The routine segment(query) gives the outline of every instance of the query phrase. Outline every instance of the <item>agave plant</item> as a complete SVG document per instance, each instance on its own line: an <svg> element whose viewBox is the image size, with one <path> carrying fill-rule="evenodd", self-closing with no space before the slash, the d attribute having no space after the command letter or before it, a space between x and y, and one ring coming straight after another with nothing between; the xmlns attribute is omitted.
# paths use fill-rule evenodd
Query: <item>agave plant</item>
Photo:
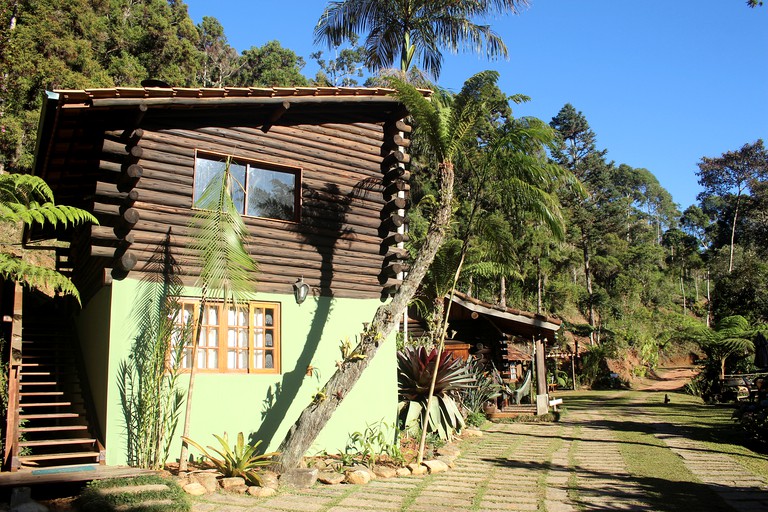
<svg viewBox="0 0 768 512"><path fill-rule="evenodd" d="M426 407L430 385L438 351L434 349L428 352L424 347L404 348L398 355L398 379L400 399L399 416L406 429L412 426L426 415ZM464 427L464 419L453 395L460 390L471 387L476 379L467 372L464 362L454 358L451 354L443 353L437 366L437 373L434 392L434 399L427 415L428 419L427 430L436 433L443 439L448 439L452 432Z"/></svg>
<svg viewBox="0 0 768 512"><path fill-rule="evenodd" d="M463 405L469 413L477 413L482 412L483 405L488 401L496 398L501 395L502 386L498 383L494 377L494 373L486 369L484 364L475 357L470 357L466 364L466 369L468 374L474 377L475 381L474 385L461 389L460 396Z"/></svg>
<svg viewBox="0 0 768 512"><path fill-rule="evenodd" d="M243 432L239 432L235 446L230 450L227 433L223 437L213 434L221 446L221 450L210 446L206 447L216 453L219 457L212 455L204 447L187 437L182 437L187 443L193 446L225 477L242 477L249 483L253 485L262 485L261 479L257 471L258 468L270 465L274 456L278 455L278 451L259 455L256 453L261 442L260 440L252 445L245 444Z"/></svg>

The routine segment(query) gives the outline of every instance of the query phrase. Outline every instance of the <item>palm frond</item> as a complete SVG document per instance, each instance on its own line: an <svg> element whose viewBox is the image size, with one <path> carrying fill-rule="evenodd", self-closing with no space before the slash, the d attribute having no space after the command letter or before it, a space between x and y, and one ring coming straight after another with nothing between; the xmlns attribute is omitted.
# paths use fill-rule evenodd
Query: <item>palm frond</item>
<svg viewBox="0 0 768 512"><path fill-rule="evenodd" d="M247 229L229 193L231 176L228 163L224 172L214 177L201 196L198 205L201 209L195 216L193 241L189 246L200 255L201 267L198 283L203 287L216 293L220 293L222 298L237 300L244 293L254 288L254 273L258 270L258 266L246 249L244 241L248 238Z"/></svg>

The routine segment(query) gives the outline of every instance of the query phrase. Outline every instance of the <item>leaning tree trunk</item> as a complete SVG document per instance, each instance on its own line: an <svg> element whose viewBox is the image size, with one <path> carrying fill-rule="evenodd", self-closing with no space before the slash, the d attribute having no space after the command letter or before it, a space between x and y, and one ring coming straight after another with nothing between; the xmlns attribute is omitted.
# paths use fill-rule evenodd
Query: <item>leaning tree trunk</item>
<svg viewBox="0 0 768 512"><path fill-rule="evenodd" d="M273 467L280 472L297 467L305 454L329 420L333 413L356 383L376 353L380 344L387 338L394 328L402 312L413 297L444 239L446 230L450 221L453 191L454 172L452 163L446 162L439 166L440 192L440 205L430 225L424 244L421 248L409 272L390 302L378 308L370 325L350 357L343 361L324 387L325 399L312 402L302 412L298 419L289 430L278 449L279 454Z"/></svg>

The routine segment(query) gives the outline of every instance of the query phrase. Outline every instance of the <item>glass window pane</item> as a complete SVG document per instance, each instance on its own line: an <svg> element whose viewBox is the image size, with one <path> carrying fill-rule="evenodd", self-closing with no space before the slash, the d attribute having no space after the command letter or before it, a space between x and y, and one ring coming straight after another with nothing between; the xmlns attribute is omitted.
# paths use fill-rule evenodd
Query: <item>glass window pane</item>
<svg viewBox="0 0 768 512"><path fill-rule="evenodd" d="M247 355L248 357L247 351L239 351L238 354L238 368L244 369L247 368Z"/></svg>
<svg viewBox="0 0 768 512"><path fill-rule="evenodd" d="M248 200L247 215L287 220L293 220L295 216L294 208L295 204L296 174L259 168L251 165L248 169Z"/></svg>
<svg viewBox="0 0 768 512"><path fill-rule="evenodd" d="M238 212L242 214L244 213L245 198L245 186L246 166L235 162L231 162L230 167L230 172L232 179L230 186L230 194Z"/></svg>
<svg viewBox="0 0 768 512"><path fill-rule="evenodd" d="M261 308L255 308L254 311L254 321L253 325L256 326L262 326L264 321L263 319L264 313L263 315L264 310Z"/></svg>
<svg viewBox="0 0 768 512"><path fill-rule="evenodd" d="M227 331L227 346L230 347L235 347L236 345L238 333L236 329L230 327Z"/></svg>
<svg viewBox="0 0 768 512"><path fill-rule="evenodd" d="M222 179L225 167L225 163L221 160L216 160L204 157L198 157L196 161L193 200L194 207L205 207L205 203L201 205L201 199L210 199L207 197L203 197L206 190L212 183Z"/></svg>
<svg viewBox="0 0 768 512"><path fill-rule="evenodd" d="M207 309L206 314L207 318L206 323L209 325L219 325L218 316L218 306L210 306L205 309Z"/></svg>
<svg viewBox="0 0 768 512"><path fill-rule="evenodd" d="M211 330L210 328L207 338L207 346L212 347L217 347L219 346L218 339L218 330L214 328L212 328Z"/></svg>
<svg viewBox="0 0 768 512"><path fill-rule="evenodd" d="M233 350L228 350L227 353L227 368L229 369L233 369L237 368L236 363L237 351Z"/></svg>
<svg viewBox="0 0 768 512"><path fill-rule="evenodd" d="M265 312L265 325L268 326L273 326L274 324L274 310L272 309L266 309Z"/></svg>
<svg viewBox="0 0 768 512"><path fill-rule="evenodd" d="M237 346L242 349L242 348L246 348L247 350L248 344L248 334L246 330L244 329L240 329L242 330L239 330L237 338L238 344Z"/></svg>
<svg viewBox="0 0 768 512"><path fill-rule="evenodd" d="M208 353L208 368L215 369L213 368L218 368L218 351L216 350L209 350Z"/></svg>
<svg viewBox="0 0 768 512"><path fill-rule="evenodd" d="M265 368L274 368L273 356L272 352L268 352L265 356Z"/></svg>
<svg viewBox="0 0 768 512"><path fill-rule="evenodd" d="M264 334L262 330L256 330L254 334L254 346L257 347L263 347L264 345Z"/></svg>
<svg viewBox="0 0 768 512"><path fill-rule="evenodd" d="M254 354L254 368L259 369L264 368L264 355L262 351L255 351Z"/></svg>
<svg viewBox="0 0 768 512"><path fill-rule="evenodd" d="M267 330L265 334L265 339L267 348L268 347L273 347L273 331L271 330Z"/></svg>

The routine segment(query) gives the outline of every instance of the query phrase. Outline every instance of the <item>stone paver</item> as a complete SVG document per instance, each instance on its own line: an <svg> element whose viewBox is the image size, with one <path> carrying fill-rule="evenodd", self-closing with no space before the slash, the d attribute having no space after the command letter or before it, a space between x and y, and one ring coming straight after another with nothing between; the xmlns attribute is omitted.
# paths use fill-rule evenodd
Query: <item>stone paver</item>
<svg viewBox="0 0 768 512"><path fill-rule="evenodd" d="M713 502L707 511L724 510L751 512L768 512L768 476L753 474L728 455L711 452L703 443L682 437L674 426L660 421L649 410L614 407L609 413L597 407L574 407L559 424L496 424L489 427L483 437L463 441L461 454L450 471L426 476L375 480L366 485L325 486L299 491L285 491L268 498L222 494L209 495L194 499L193 511L260 512L306 511L313 512L364 512L501 511L583 512L612 510L645 511L674 510L654 488L659 483L632 476L622 453L622 444L614 428L618 420L645 424L668 449L680 456L687 469L699 480L685 489L708 488L723 500L722 504ZM605 422L606 414L610 414L612 422Z"/></svg>

